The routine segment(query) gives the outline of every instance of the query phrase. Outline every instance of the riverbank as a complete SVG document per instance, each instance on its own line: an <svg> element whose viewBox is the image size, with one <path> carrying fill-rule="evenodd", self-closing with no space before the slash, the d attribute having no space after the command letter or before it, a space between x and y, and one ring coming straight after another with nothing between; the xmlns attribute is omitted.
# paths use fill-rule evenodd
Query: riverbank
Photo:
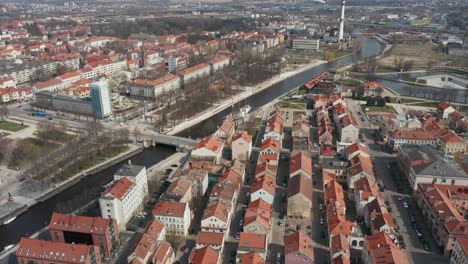
<svg viewBox="0 0 468 264"><path fill-rule="evenodd" d="M165 133L169 135L174 135L179 133L186 129L191 127L226 109L234 104L239 102L247 98L268 88L277 83L287 79L295 75L303 72L320 65L327 63L326 61L318 60L311 63L302 66L296 69L287 72L281 73L253 87L246 87L246 91L239 94L234 98L228 99L214 107L211 108L186 121L182 122Z"/></svg>
<svg viewBox="0 0 468 264"><path fill-rule="evenodd" d="M8 219L16 217L25 212L31 207L38 203L46 200L72 186L86 177L94 174L128 158L142 152L143 147L135 145L130 145L128 150L110 159L104 161L75 175L60 183L50 186L42 190L36 190L29 192L26 194L18 193L21 189L17 186L13 186L7 189L13 196L15 200L13 202L9 202L5 199L0 202L0 223L2 223Z"/></svg>

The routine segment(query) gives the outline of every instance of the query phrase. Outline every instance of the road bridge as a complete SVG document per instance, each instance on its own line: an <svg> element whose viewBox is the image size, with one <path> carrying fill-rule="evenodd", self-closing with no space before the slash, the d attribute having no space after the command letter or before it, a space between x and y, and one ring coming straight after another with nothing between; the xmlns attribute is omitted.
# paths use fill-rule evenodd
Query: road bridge
<svg viewBox="0 0 468 264"><path fill-rule="evenodd" d="M179 150L189 150L193 148L194 146L200 142L200 140L197 140L181 137L170 135L156 133L152 134L148 134L142 133L138 136L140 136L140 140L147 141L151 144L160 144L174 146Z"/></svg>

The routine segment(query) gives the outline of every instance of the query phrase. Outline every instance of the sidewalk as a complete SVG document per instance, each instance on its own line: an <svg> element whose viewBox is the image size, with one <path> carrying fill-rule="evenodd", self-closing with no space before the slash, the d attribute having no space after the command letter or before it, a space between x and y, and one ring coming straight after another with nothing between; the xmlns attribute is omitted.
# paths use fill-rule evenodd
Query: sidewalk
<svg viewBox="0 0 468 264"><path fill-rule="evenodd" d="M142 147L135 145L130 145L129 150L111 159L102 162L86 170L81 173L77 174L63 182L56 184L32 181L26 181L20 182L17 175L12 175L11 171L3 167L1 176L2 180L5 175L9 177L8 182L2 183L0 185L0 219L6 220L11 215L15 214L21 210L25 210L35 204L43 198L55 192L60 192L62 188L70 184L74 181L86 175L89 172L128 155L136 151ZM14 198L13 202L7 202L8 192L11 193Z"/></svg>
<svg viewBox="0 0 468 264"><path fill-rule="evenodd" d="M232 105L268 88L277 83L298 74L327 62L322 60L317 60L313 62L300 67L294 70L279 74L259 84L254 87L247 87L247 90L232 98L226 100L215 107L208 110L186 121L179 124L174 127L168 132L166 134L170 135L174 135L209 118L214 115L224 110Z"/></svg>

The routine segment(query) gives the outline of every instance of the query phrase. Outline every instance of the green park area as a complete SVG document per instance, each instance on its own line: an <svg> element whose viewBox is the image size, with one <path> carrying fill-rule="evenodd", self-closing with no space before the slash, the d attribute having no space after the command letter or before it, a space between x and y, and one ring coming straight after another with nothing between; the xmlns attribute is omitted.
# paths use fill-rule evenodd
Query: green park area
<svg viewBox="0 0 468 264"><path fill-rule="evenodd" d="M21 124L8 121L0 121L0 129L9 131L14 132L21 130L28 127L27 125L23 125Z"/></svg>

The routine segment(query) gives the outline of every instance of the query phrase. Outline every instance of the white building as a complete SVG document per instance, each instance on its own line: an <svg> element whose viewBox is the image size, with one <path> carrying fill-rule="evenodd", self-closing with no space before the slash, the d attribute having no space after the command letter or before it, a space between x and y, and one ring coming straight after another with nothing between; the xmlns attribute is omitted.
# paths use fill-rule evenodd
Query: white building
<svg viewBox="0 0 468 264"><path fill-rule="evenodd" d="M213 60L208 61L208 63L210 66L211 73L217 72L218 71L228 66L230 62L230 59L227 57L222 56L218 56L212 59Z"/></svg>
<svg viewBox="0 0 468 264"><path fill-rule="evenodd" d="M204 232L212 232L228 234L229 232L229 228L231 217L231 206L225 204L221 202L217 202L210 205L205 209L202 219L201 224L201 230Z"/></svg>
<svg viewBox="0 0 468 264"><path fill-rule="evenodd" d="M187 67L187 60L185 57L177 56L172 56L168 58L168 71L172 73L175 73Z"/></svg>
<svg viewBox="0 0 468 264"><path fill-rule="evenodd" d="M251 193L250 198L252 203L253 202L259 199L261 199L268 203L268 204L272 205L274 201L275 191L275 179L274 181L271 177L265 176L261 176L263 177L256 178L251 188Z"/></svg>
<svg viewBox="0 0 468 264"><path fill-rule="evenodd" d="M209 75L210 73L210 67L207 63L202 63L189 68L183 70L177 73L181 80L181 84L184 85L199 78L201 78Z"/></svg>
<svg viewBox="0 0 468 264"><path fill-rule="evenodd" d="M188 235L188 231L191 223L191 215L188 203L183 203L172 201L161 200L154 206L153 213L154 217L164 225L166 229L166 234L171 235L180 236L184 236Z"/></svg>
<svg viewBox="0 0 468 264"><path fill-rule="evenodd" d="M33 86L34 92L43 92L45 91L52 92L61 90L65 88L64 84L61 80L57 79L52 79L52 80L44 82L34 84Z"/></svg>
<svg viewBox="0 0 468 264"><path fill-rule="evenodd" d="M176 75L168 74L163 77L155 80L137 79L130 83L128 86L130 94L133 97L144 98L157 99L164 95L171 93L177 93L180 88L180 79Z"/></svg>
<svg viewBox="0 0 468 264"><path fill-rule="evenodd" d="M224 141L219 138L215 136L210 136L203 139L202 141L192 148L191 155L191 159L196 160L211 161L219 164L221 161L224 145Z"/></svg>
<svg viewBox="0 0 468 264"><path fill-rule="evenodd" d="M458 236L455 241L453 248L451 257L450 262L450 264L468 264L468 238L460 236Z"/></svg>
<svg viewBox="0 0 468 264"><path fill-rule="evenodd" d="M125 229L126 224L135 213L144 206L144 203L148 195L148 191L146 169L144 166L136 166L128 164L129 165L123 165L114 175L114 181L110 187L105 191L99 200L99 203L102 217L107 218L114 218L121 229Z"/></svg>
<svg viewBox="0 0 468 264"><path fill-rule="evenodd" d="M315 52L319 50L319 44L320 40L318 39L293 39L292 42L292 49L295 50L314 51L316 51Z"/></svg>
<svg viewBox="0 0 468 264"><path fill-rule="evenodd" d="M76 72L68 72L57 77L57 79L60 79L63 83L65 88L69 87L70 86L81 79L81 77L80 73Z"/></svg>
<svg viewBox="0 0 468 264"><path fill-rule="evenodd" d="M252 151L252 138L246 131L242 131L235 135L232 141L232 160L248 161L250 157L250 155Z"/></svg>

